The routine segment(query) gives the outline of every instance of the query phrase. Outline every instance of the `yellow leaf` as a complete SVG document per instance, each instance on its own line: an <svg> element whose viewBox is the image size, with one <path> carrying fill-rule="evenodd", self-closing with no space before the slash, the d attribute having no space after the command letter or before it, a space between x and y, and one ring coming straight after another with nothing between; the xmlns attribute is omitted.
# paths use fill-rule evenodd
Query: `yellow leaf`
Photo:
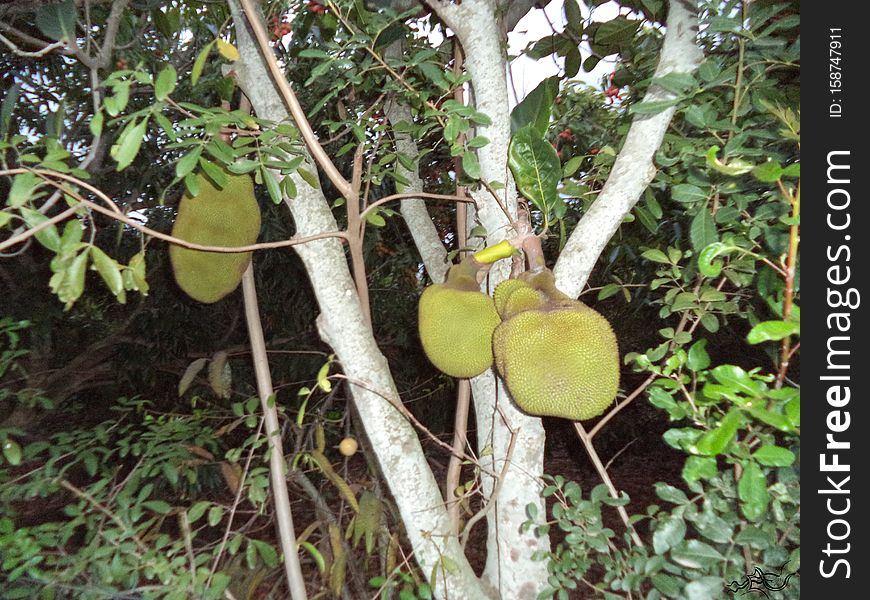
<svg viewBox="0 0 870 600"><path fill-rule="evenodd" d="M234 45L221 39L216 39L217 47L219 52L223 57L231 62L236 62L240 57L239 52Z"/></svg>

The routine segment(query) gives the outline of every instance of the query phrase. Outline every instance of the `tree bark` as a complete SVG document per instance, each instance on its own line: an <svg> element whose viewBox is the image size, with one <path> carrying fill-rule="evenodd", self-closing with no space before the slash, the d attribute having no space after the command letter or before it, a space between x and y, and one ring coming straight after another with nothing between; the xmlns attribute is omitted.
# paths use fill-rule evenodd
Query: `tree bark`
<svg viewBox="0 0 870 600"><path fill-rule="evenodd" d="M655 176L656 170L652 160L676 111L675 106L654 115L638 115L634 118L623 146L617 157L610 175L598 197L572 233L555 266L554 271L558 288L571 297L579 296L605 246ZM659 78L671 72L693 73L704 56L696 42L698 30L697 4L686 0L670 0L665 38L654 78ZM674 95L653 83L644 98L644 102L675 99Z"/></svg>
<svg viewBox="0 0 870 600"><path fill-rule="evenodd" d="M348 380L361 421L398 508L416 559L425 575L435 574L434 588L439 597L464 598L490 598L464 557L456 537L450 534L449 520L438 485L427 463L418 436L407 420L394 405L401 402L385 358L377 346L371 329L366 323L341 244L335 239L324 239L294 247L305 267L321 311L316 323L322 338L334 349ZM289 122L289 113L271 79L260 50L249 30L245 15L236 0L230 1L241 58L233 65L239 83L259 117L279 122ZM293 179L298 191L296 198L285 200L295 221L297 237L338 230L337 224L322 192L294 174ZM449 572L444 566L441 556L449 557L453 563ZM304 167L317 173L309 156Z"/></svg>

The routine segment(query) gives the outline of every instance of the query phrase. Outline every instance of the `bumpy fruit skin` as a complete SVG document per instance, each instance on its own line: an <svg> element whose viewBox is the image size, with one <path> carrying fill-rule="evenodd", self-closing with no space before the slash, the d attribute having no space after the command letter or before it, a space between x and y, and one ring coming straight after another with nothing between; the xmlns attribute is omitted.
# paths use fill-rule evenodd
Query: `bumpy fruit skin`
<svg viewBox="0 0 870 600"><path fill-rule="evenodd" d="M494 359L514 401L523 410L532 415L561 417L573 420L584 420L600 415L613 401L618 391L620 366L617 340L607 320L598 312L556 290L551 271L534 274L523 274L522 285L512 284L502 295L501 301L503 322L496 328L493 337Z"/></svg>
<svg viewBox="0 0 870 600"><path fill-rule="evenodd" d="M469 378L480 374L490 367L493 361L492 335L500 320L492 299L478 290L476 282L466 266L461 263L451 268L447 283L430 285L420 297L418 315L420 339L427 356L438 369L450 376L460 378Z"/></svg>
<svg viewBox="0 0 870 600"><path fill-rule="evenodd" d="M493 298L495 305L497 311L502 318L505 318L505 308L508 297L521 288L529 289L530 287L526 282L518 279L506 279L497 285L493 294Z"/></svg>
<svg viewBox="0 0 870 600"><path fill-rule="evenodd" d="M200 192L195 198L186 193L182 198L172 235L186 241L205 245L240 246L255 243L260 230L261 218L251 178L245 175L228 175L227 182L223 189L218 189L201 173L198 177ZM170 249L170 257L176 281L183 291L198 302L215 303L236 289L251 258L251 253L222 253L198 251L172 245Z"/></svg>

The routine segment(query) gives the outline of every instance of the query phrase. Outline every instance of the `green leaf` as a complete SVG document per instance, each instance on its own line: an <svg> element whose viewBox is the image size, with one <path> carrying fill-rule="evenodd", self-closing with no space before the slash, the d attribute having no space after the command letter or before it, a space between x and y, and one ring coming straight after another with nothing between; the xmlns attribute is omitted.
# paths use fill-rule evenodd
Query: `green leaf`
<svg viewBox="0 0 870 600"><path fill-rule="evenodd" d="M705 510L692 517L693 524L700 534L707 539L716 543L724 544L730 542L733 535L733 527L729 525L726 521L711 510Z"/></svg>
<svg viewBox="0 0 870 600"><path fill-rule="evenodd" d="M662 250L656 249L650 249L645 251L641 255L642 257L657 263L668 264L672 264L669 258Z"/></svg>
<svg viewBox="0 0 870 600"><path fill-rule="evenodd" d="M20 464L22 456L22 452L19 444L10 438L6 438L3 442L2 447L3 456L10 465L15 466Z"/></svg>
<svg viewBox="0 0 870 600"><path fill-rule="evenodd" d="M736 434L736 432L742 421L742 416L740 410L736 408L732 408L724 417L717 428L707 432L699 439L695 446L697 452L703 455L714 456L721 454L727 447Z"/></svg>
<svg viewBox="0 0 870 600"><path fill-rule="evenodd" d="M198 177L193 173L188 173L184 178L184 183L187 190L191 197L198 197L200 190L200 182Z"/></svg>
<svg viewBox="0 0 870 600"><path fill-rule="evenodd" d="M148 117L140 121L132 120L128 124L122 131L115 145L111 147L110 154L117 162L116 170L121 171L132 163L139 151L147 128Z"/></svg>
<svg viewBox="0 0 870 600"><path fill-rule="evenodd" d="M207 521L209 526L213 527L219 523L223 517L224 513L224 508L219 505L214 505L208 510Z"/></svg>
<svg viewBox="0 0 870 600"><path fill-rule="evenodd" d="M686 526L685 521L681 518L670 518L659 525L653 534L653 548L656 554L663 554L683 541L686 533Z"/></svg>
<svg viewBox="0 0 870 600"><path fill-rule="evenodd" d="M721 365L712 370L713 376L721 383L733 389L738 392L752 396L758 396L763 389L759 382L753 381L749 374L740 367L733 365Z"/></svg>
<svg viewBox="0 0 870 600"><path fill-rule="evenodd" d="M36 239L45 247L50 250L56 252L61 248L61 240L56 227L53 223L43 228L35 234ZM21 206L19 210L28 228L32 229L49 221L49 218L37 211L28 207Z"/></svg>
<svg viewBox="0 0 870 600"><path fill-rule="evenodd" d="M683 585L683 580L674 577L661 572L655 574L650 578L653 585L665 598L673 598L678 597Z"/></svg>
<svg viewBox="0 0 870 600"><path fill-rule="evenodd" d="M89 247L73 258L65 269L59 273L60 277L60 281L56 283L54 290L57 295L59 300L65 304L65 310L68 310L82 294L84 290L86 270L89 252Z"/></svg>
<svg viewBox="0 0 870 600"><path fill-rule="evenodd" d="M697 186L690 184L678 184L671 189L671 196L674 201L682 203L693 203L702 201L706 202L709 194Z"/></svg>
<svg viewBox="0 0 870 600"><path fill-rule="evenodd" d="M314 189L320 189L320 184L317 175L306 169L302 168L298 168L297 171L304 181Z"/></svg>
<svg viewBox="0 0 870 600"><path fill-rule="evenodd" d="M639 114L652 115L660 113L678 104L681 99L670 99L668 100L660 100L646 101L631 105L629 108L629 114Z"/></svg>
<svg viewBox="0 0 870 600"><path fill-rule="evenodd" d="M562 167L562 177L570 177L575 174L581 165L584 158L584 156L575 156L568 160Z"/></svg>
<svg viewBox="0 0 870 600"><path fill-rule="evenodd" d="M708 149L706 156L706 164L717 172L731 176L737 176L749 172L753 168L751 164L745 161L738 159L733 160L728 164L721 162L718 158L719 146L714 145Z"/></svg>
<svg viewBox="0 0 870 600"><path fill-rule="evenodd" d="M721 563L724 559L721 553L712 546L706 543L696 540L688 540L679 547L672 550L671 557L675 562L687 568L696 569L708 568Z"/></svg>
<svg viewBox="0 0 870 600"><path fill-rule="evenodd" d="M800 333L800 324L792 321L775 321L764 321L754 326L747 336L747 341L751 344L758 344L767 341L778 341L792 335L796 335Z"/></svg>
<svg viewBox="0 0 870 600"><path fill-rule="evenodd" d="M718 257L729 253L735 250L741 250L737 247L724 244L720 242L714 242L702 250L699 254L698 261L699 271L706 277L717 277L721 272L723 265L722 260L716 260Z"/></svg>
<svg viewBox="0 0 870 600"><path fill-rule="evenodd" d="M156 100L161 101L166 100L175 89L177 82L177 74L176 70L172 64L167 64L156 77L154 85L154 91Z"/></svg>
<svg viewBox="0 0 870 600"><path fill-rule="evenodd" d="M764 445L754 452L752 456L759 464L767 466L780 467L790 466L795 461L795 454L788 449L773 445Z"/></svg>
<svg viewBox="0 0 870 600"><path fill-rule="evenodd" d="M721 577L713 576L705 576L694 580L687 584L683 592L685 596L686 600L707 600L718 597L722 589L723 585Z"/></svg>
<svg viewBox="0 0 870 600"><path fill-rule="evenodd" d="M75 4L73 0L66 0L58 3L42 4L36 9L36 24L40 31L46 36L54 40L72 40L75 36L75 24L77 16Z"/></svg>
<svg viewBox="0 0 870 600"><path fill-rule="evenodd" d="M653 78L652 83L674 94L681 95L687 94L697 88L697 83L695 79L691 74L687 73L672 71L661 77Z"/></svg>
<svg viewBox="0 0 870 600"><path fill-rule="evenodd" d="M555 150L538 132L532 125L519 129L512 137L509 149L509 164L520 192L545 214L555 213L557 217L564 213L564 203L559 196L557 190L561 175L561 165ZM561 205L561 211L556 205Z"/></svg>
<svg viewBox="0 0 870 600"><path fill-rule="evenodd" d="M783 169L778 161L770 160L767 162L759 165L752 169L752 175L761 182L772 183L780 180L783 174Z"/></svg>
<svg viewBox="0 0 870 600"><path fill-rule="evenodd" d="M366 215L366 221L371 224L377 227L383 227L386 223L384 217L377 211L372 211Z"/></svg>
<svg viewBox="0 0 870 600"><path fill-rule="evenodd" d="M203 146L197 146L177 161L175 168L176 177L180 179L191 173L197 164L198 160L201 155L203 150Z"/></svg>
<svg viewBox="0 0 870 600"><path fill-rule="evenodd" d="M7 205L12 208L17 208L23 206L34 194L39 184L43 182L43 179L35 173L25 172L14 176L7 200Z"/></svg>
<svg viewBox="0 0 870 600"><path fill-rule="evenodd" d="M196 86L204 68L207 59L214 42L210 42L201 50L196 59L192 68L191 75L191 85Z"/></svg>
<svg viewBox="0 0 870 600"><path fill-rule="evenodd" d="M89 123L89 129L90 133L94 136L99 136L102 132L104 121L104 113L101 111L94 114Z"/></svg>
<svg viewBox="0 0 870 600"><path fill-rule="evenodd" d="M17 81L10 87L5 95L0 108L0 138L5 137L7 132L13 111L20 95L21 84Z"/></svg>
<svg viewBox="0 0 870 600"><path fill-rule="evenodd" d="M320 369L317 375L317 385L323 392L328 393L332 390L332 383L328 378L330 367L330 362L326 362Z"/></svg>
<svg viewBox="0 0 870 600"><path fill-rule="evenodd" d="M718 472L716 457L689 456L686 460L682 472L682 476L685 481L690 484L701 479L708 479L714 477Z"/></svg>
<svg viewBox="0 0 870 600"><path fill-rule="evenodd" d="M191 507L188 511L188 520L190 523L194 523L204 515L206 510L211 505L211 501L199 501Z"/></svg>
<svg viewBox="0 0 870 600"><path fill-rule="evenodd" d="M524 127L531 126L543 137L549 125L552 107L559 88L559 76L552 76L539 83L511 112L511 130L514 134Z"/></svg>
<svg viewBox="0 0 870 600"><path fill-rule="evenodd" d="M756 520L765 514L769 500L769 495L766 476L759 465L753 461L743 461L743 471L738 486L738 494L741 501L741 507L744 515L751 520Z"/></svg>
<svg viewBox="0 0 870 600"><path fill-rule="evenodd" d="M264 183L265 184L270 197L275 204L279 204L282 200L282 195L280 187L275 177L270 170L263 168L261 170L261 176Z"/></svg>
<svg viewBox="0 0 870 600"><path fill-rule="evenodd" d="M635 35L641 23L639 20L629 19L622 15L603 23L595 30L593 37L593 41L595 45L616 49L622 45L630 43L634 40ZM603 54L610 54L606 52Z"/></svg>
<svg viewBox="0 0 870 600"><path fill-rule="evenodd" d="M481 174L479 162L473 151L466 151L463 156L462 161L463 170L468 177L476 180L480 178Z"/></svg>
<svg viewBox="0 0 870 600"><path fill-rule="evenodd" d="M203 157L200 157L198 162L204 173L214 184L218 189L223 189L227 182L227 177L226 173L223 169L207 159Z"/></svg>
<svg viewBox="0 0 870 600"><path fill-rule="evenodd" d="M661 482L657 482L655 485L655 490L658 497L668 502L679 505L687 503L689 500L685 493L681 490L671 485Z"/></svg>
<svg viewBox="0 0 870 600"><path fill-rule="evenodd" d="M757 406L750 406L747 410L754 418L767 424L781 431L788 432L794 431L794 427L792 419L779 413L773 412Z"/></svg>
<svg viewBox="0 0 870 600"><path fill-rule="evenodd" d="M713 216L705 205L692 220L690 228L690 238L693 247L697 252L718 241L718 233Z"/></svg>
<svg viewBox="0 0 870 600"><path fill-rule="evenodd" d="M172 511L172 506L168 503L164 501L158 500L154 500L152 501L147 501L142 503L142 507L143 506L159 514L163 515L167 514Z"/></svg>
<svg viewBox="0 0 870 600"><path fill-rule="evenodd" d="M687 357L687 364L688 368L694 371L700 371L709 367L711 360L706 350L707 340L705 339L700 339L692 345L689 349Z"/></svg>
<svg viewBox="0 0 870 600"><path fill-rule="evenodd" d="M106 254L99 248L95 246L91 246L91 255L93 262L93 267L99 274L109 289L116 297L121 304L124 304L126 300L125 291L121 271L117 262Z"/></svg>

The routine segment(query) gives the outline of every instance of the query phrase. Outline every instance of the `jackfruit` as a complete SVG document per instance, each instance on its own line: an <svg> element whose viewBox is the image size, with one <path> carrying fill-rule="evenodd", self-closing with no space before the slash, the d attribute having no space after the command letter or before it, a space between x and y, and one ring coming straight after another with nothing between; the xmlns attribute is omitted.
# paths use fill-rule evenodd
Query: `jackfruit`
<svg viewBox="0 0 870 600"><path fill-rule="evenodd" d="M494 357L497 369L503 378L514 401L522 410L532 415L561 417L573 420L585 420L602 414L617 395L619 383L619 358L617 340L607 320L596 311L556 290L551 271L527 275L522 280L526 285L514 285L503 301L503 321L496 329L493 336ZM530 302L530 292L543 296L547 300Z"/></svg>
<svg viewBox="0 0 870 600"><path fill-rule="evenodd" d="M475 275L478 269L467 259L451 268L445 284L433 284L424 291L420 298L418 316L420 338L427 357L439 370L453 377L468 378L478 375L490 367L493 361L492 335L500 320L492 299L480 291Z"/></svg>
<svg viewBox="0 0 870 600"><path fill-rule="evenodd" d="M249 176L227 174L227 181L222 190L217 188L201 173L197 178L200 190L196 197L192 197L186 192L181 200L172 235L183 240L204 245L225 246L243 246L255 243L259 233L261 221L260 211L255 197L253 182ZM231 253L208 252L189 249L173 244L170 248L170 257L175 279L181 289L195 300L205 303L215 303L237 288L251 258L251 252Z"/></svg>
<svg viewBox="0 0 870 600"><path fill-rule="evenodd" d="M531 287L526 282L519 279L506 279L497 285L493 294L493 298L497 312L504 318L505 306L508 298L512 293L520 288L527 288Z"/></svg>

